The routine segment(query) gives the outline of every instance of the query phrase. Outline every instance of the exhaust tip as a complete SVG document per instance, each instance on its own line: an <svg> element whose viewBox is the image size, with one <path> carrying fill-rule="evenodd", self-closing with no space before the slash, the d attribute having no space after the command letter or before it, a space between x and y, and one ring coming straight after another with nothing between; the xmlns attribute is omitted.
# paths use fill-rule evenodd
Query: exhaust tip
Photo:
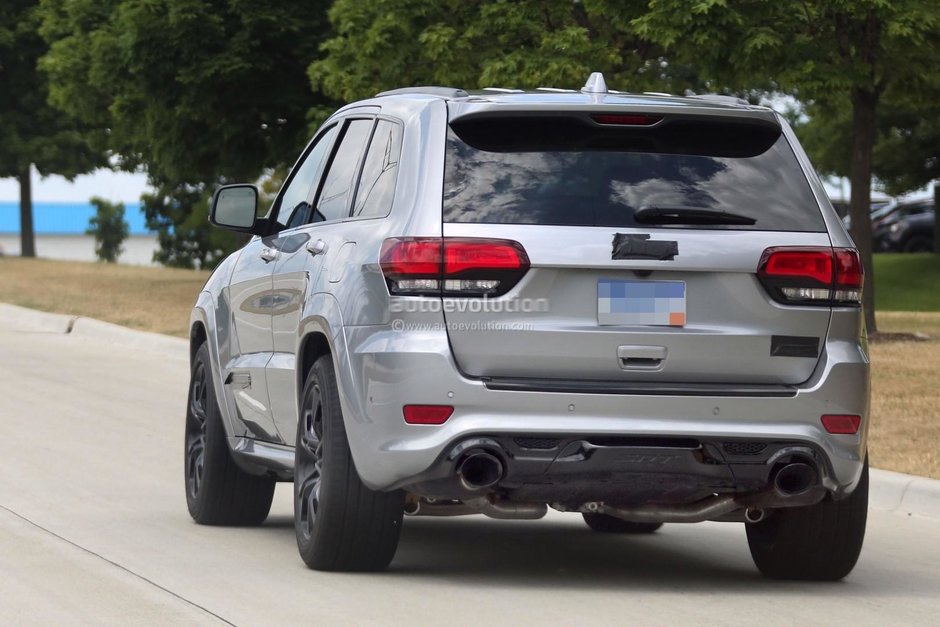
<svg viewBox="0 0 940 627"><path fill-rule="evenodd" d="M484 451L475 451L467 454L456 470L463 486L469 490L478 490L492 487L502 478L504 470L501 460L496 456Z"/></svg>
<svg viewBox="0 0 940 627"><path fill-rule="evenodd" d="M795 462L783 466L776 474L774 478L774 487L777 492L784 496L797 496L805 493L815 486L818 481L818 474L816 470L812 465L801 462Z"/></svg>

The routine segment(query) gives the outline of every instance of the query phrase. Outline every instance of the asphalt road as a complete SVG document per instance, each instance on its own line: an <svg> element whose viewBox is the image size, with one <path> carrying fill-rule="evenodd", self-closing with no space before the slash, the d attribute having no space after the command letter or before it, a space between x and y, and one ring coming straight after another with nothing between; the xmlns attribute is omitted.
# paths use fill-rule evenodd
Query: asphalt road
<svg viewBox="0 0 940 627"><path fill-rule="evenodd" d="M553 514L536 522L494 521L479 517L452 519L407 518L399 551L389 571L382 574L324 574L306 570L296 553L291 518L290 485L280 485L269 521L261 528L211 528L194 525L185 511L182 474L183 415L188 374L183 346L178 355L126 349L104 342L51 331L25 331L0 318L0 624L363 624L532 625L559 624L936 625L940 622L940 520L872 510L862 560L848 580L834 584L782 583L761 579L751 562L741 524L669 525L651 537L609 537L590 532L576 515Z"/></svg>

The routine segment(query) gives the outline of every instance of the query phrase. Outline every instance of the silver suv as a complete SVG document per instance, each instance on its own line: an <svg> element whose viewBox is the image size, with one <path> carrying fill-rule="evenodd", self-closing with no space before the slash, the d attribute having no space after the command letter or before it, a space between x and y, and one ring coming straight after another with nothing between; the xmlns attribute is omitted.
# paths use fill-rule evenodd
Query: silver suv
<svg viewBox="0 0 940 627"><path fill-rule="evenodd" d="M755 565L769 577L832 580L849 574L860 553L866 520L869 363L860 308L862 273L858 255L790 127L772 110L721 96L678 97L608 91L598 73L580 90L464 90L436 87L402 88L342 107L317 131L270 208L259 213L256 187L233 184L217 190L210 213L213 224L253 235L249 243L218 266L197 300L191 319L192 376L186 422L186 496L192 518L203 524L261 524L268 514L276 481L293 481L296 540L305 564L321 570L379 570L391 563L404 516L482 514L499 519L538 519L550 508L581 514L592 531L649 534L666 522L743 521Z"/></svg>

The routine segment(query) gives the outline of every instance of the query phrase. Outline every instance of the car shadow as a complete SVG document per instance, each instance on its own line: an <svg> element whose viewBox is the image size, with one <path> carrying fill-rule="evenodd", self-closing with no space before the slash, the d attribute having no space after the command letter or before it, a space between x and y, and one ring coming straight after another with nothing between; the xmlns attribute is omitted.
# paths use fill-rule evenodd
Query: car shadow
<svg viewBox="0 0 940 627"><path fill-rule="evenodd" d="M439 583L446 580L467 585L600 590L662 590L711 591L732 589L749 593L777 593L790 590L804 594L813 589L827 595L836 587L851 586L851 582L820 585L768 581L761 576L751 562L743 533L732 535L701 529L691 532L690 526L668 525L654 534L626 535L596 533L582 525L559 520L527 521L496 521L474 516L445 519L406 517L397 553L388 571L380 574L337 575L342 576L401 578ZM279 515L270 517L264 527L281 530L293 540L292 517Z"/></svg>

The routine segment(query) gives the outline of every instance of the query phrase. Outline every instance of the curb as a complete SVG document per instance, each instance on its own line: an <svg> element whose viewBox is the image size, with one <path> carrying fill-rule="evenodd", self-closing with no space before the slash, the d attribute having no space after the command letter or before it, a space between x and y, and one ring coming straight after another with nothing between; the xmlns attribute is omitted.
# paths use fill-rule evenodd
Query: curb
<svg viewBox="0 0 940 627"><path fill-rule="evenodd" d="M46 332L68 334L104 343L115 344L138 350L144 350L166 357L188 359L188 343L185 339L131 329L95 319L43 312L0 302L0 319L4 328L16 331ZM871 508L901 514L922 516L940 519L940 480L871 468L869 504Z"/></svg>
<svg viewBox="0 0 940 627"><path fill-rule="evenodd" d="M181 359L188 359L188 343L185 339L172 337L156 333L134 330L114 324L90 318L43 312L0 302L0 318L3 322L2 327L7 330L32 332L60 333L104 343L115 344L131 349L148 351L166 357Z"/></svg>
<svg viewBox="0 0 940 627"><path fill-rule="evenodd" d="M940 519L940 481L933 479L878 469L871 469L869 502L870 507L901 514L914 515Z"/></svg>

